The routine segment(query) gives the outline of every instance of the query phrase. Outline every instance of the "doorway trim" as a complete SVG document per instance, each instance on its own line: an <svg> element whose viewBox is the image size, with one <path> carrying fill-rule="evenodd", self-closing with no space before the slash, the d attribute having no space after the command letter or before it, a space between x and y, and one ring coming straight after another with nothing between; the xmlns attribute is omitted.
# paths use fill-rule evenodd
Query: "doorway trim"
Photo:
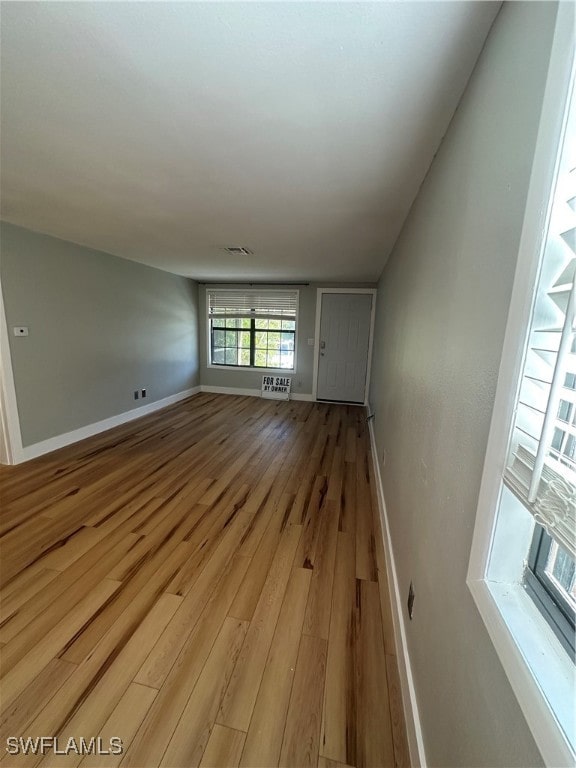
<svg viewBox="0 0 576 768"><path fill-rule="evenodd" d="M9 465L19 463L22 459L23 454L21 433L13 373L7 321L4 304L2 290L0 284L0 421L0 463Z"/></svg>
<svg viewBox="0 0 576 768"><path fill-rule="evenodd" d="M377 288L352 288L340 287L338 288L317 288L314 345L313 377L312 396L314 401L317 401L318 370L320 353L320 329L322 302L322 298L323 294L333 293L348 294L371 294L373 297L371 310L368 355L364 396L364 405L368 405L368 396L371 371L375 316Z"/></svg>

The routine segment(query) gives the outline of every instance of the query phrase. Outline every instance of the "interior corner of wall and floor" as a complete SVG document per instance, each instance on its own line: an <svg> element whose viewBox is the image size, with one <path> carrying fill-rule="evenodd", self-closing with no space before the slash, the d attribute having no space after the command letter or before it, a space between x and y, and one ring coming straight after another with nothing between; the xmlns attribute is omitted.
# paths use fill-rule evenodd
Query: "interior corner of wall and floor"
<svg viewBox="0 0 576 768"><path fill-rule="evenodd" d="M414 620L407 623L407 640L427 762L432 766L540 766L542 759L465 583L487 438L555 20L555 3L504 3L470 81L379 282L370 399L400 593L404 601L411 580L416 594ZM8 328L26 321L31 330L25 345L10 335L10 350L23 446L28 446L136 408L132 389L146 386L152 402L198 386L230 384L223 372L206 369L202 288L191 280L8 224L2 224L1 280ZM305 345L309 327L313 329L316 286L311 286L301 310L300 343ZM297 387L301 394L312 393L312 348L302 347L303 375ZM256 386L249 374L234 386Z"/></svg>

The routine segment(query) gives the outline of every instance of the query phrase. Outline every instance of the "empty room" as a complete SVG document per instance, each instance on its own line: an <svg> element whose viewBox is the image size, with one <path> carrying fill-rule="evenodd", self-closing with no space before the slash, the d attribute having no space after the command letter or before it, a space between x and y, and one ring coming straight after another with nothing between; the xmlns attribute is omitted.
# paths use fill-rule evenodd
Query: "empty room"
<svg viewBox="0 0 576 768"><path fill-rule="evenodd" d="M236 2L45 2L1 2L0 331L0 768L192 768L412 768L530 768L572 766L576 763L576 240L575 3L550 1Z"/></svg>

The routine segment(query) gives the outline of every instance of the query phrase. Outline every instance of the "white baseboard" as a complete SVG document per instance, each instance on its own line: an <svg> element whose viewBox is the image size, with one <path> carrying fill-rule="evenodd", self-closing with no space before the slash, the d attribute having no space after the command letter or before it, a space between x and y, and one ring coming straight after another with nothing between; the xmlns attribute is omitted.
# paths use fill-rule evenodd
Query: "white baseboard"
<svg viewBox="0 0 576 768"><path fill-rule="evenodd" d="M305 394L291 393L290 395L290 399L292 400L310 402L315 402L315 397L311 394Z"/></svg>
<svg viewBox="0 0 576 768"><path fill-rule="evenodd" d="M147 404L109 418L25 447L15 452L13 464L18 464L51 452L74 443L144 416L187 398L202 391L200 387L195 387Z"/></svg>
<svg viewBox="0 0 576 768"><path fill-rule="evenodd" d="M386 558L386 565L392 611L393 626L403 705L411 762L412 766L419 766L423 768L427 765L417 702L406 637L403 609L403 603L401 599L395 562L384 496L382 481L378 460L372 419L368 422L377 489L378 505Z"/></svg>
<svg viewBox="0 0 576 768"><path fill-rule="evenodd" d="M261 390L254 388L244 388L226 387L206 385L201 385L200 390L203 392L219 394L224 394L259 397L261 396ZM290 398L288 399L299 401L314 401L312 394L306 394L290 393Z"/></svg>

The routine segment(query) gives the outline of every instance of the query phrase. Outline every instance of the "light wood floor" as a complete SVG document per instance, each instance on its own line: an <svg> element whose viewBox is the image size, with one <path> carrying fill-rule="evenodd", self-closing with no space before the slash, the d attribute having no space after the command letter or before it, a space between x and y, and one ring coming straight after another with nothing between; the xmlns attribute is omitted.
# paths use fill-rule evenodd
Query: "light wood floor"
<svg viewBox="0 0 576 768"><path fill-rule="evenodd" d="M18 467L2 467L1 574L4 594L0 630L3 673L0 766L247 766L406 766L408 761L380 535L376 528L375 495L364 409L358 407L201 394L167 409ZM60 749L70 738L121 737L125 752L119 756L6 755L6 737L58 736Z"/></svg>

